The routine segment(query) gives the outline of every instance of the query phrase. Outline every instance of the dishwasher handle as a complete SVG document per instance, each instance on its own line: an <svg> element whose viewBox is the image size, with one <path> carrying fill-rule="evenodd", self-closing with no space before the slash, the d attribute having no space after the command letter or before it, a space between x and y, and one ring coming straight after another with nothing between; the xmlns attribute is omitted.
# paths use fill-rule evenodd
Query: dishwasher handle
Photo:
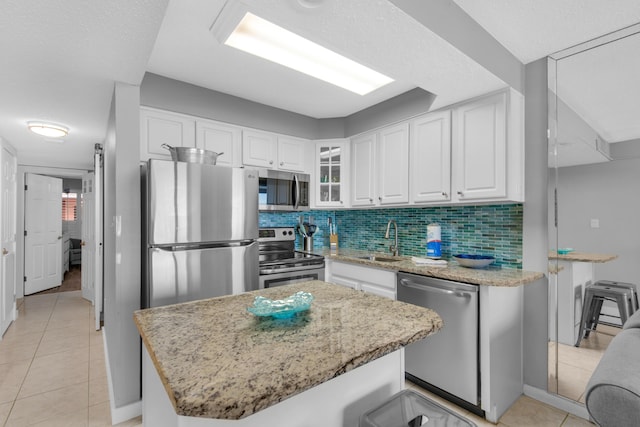
<svg viewBox="0 0 640 427"><path fill-rule="evenodd" d="M460 291L429 286L427 285L422 285L405 278L400 279L400 285L424 291L443 294L449 295L461 298L470 298L472 297L471 293L467 292Z"/></svg>

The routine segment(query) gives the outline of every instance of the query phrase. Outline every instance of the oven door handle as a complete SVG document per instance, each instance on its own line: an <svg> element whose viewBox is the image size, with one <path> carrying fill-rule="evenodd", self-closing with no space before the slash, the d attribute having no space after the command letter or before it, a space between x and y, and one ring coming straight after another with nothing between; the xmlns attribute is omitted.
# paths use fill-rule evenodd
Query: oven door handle
<svg viewBox="0 0 640 427"><path fill-rule="evenodd" d="M264 275L282 273L300 271L309 270L313 270L321 268L324 268L324 265L317 264L319 265L309 265L293 267L278 268L268 269L260 269L260 275Z"/></svg>

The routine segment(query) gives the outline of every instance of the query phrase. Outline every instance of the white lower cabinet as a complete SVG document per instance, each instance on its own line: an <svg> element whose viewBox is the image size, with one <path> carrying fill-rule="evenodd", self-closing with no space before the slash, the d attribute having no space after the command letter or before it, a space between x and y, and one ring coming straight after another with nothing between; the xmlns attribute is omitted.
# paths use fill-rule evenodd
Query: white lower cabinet
<svg viewBox="0 0 640 427"><path fill-rule="evenodd" d="M391 271L344 262L327 259L325 259L326 270L324 279L328 282L348 287L391 299L396 300L396 273Z"/></svg>

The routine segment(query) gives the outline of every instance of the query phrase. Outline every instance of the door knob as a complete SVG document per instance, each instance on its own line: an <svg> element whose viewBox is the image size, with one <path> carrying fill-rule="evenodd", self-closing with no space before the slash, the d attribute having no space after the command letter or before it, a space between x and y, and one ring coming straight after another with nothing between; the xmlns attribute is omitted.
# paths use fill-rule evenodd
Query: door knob
<svg viewBox="0 0 640 427"><path fill-rule="evenodd" d="M3 256L9 254L9 251L5 248L2 249L2 254Z"/></svg>

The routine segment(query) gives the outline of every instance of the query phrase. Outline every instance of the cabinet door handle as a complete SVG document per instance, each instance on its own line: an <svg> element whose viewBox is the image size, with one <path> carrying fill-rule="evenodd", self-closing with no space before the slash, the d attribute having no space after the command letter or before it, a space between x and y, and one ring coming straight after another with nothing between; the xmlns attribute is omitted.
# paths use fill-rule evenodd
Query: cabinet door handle
<svg viewBox="0 0 640 427"><path fill-rule="evenodd" d="M61 234L60 236L57 237L57 240L61 240L62 238Z"/></svg>
<svg viewBox="0 0 640 427"><path fill-rule="evenodd" d="M464 196L462 191L458 191L457 194L462 197L463 196Z"/></svg>
<svg viewBox="0 0 640 427"><path fill-rule="evenodd" d="M280 162L280 166L283 166L284 164L284 162Z"/></svg>
<svg viewBox="0 0 640 427"><path fill-rule="evenodd" d="M273 160L270 160L269 163L271 165L274 163Z"/></svg>
<svg viewBox="0 0 640 427"><path fill-rule="evenodd" d="M2 254L3 256L9 254L9 251L5 248L2 249Z"/></svg>
<svg viewBox="0 0 640 427"><path fill-rule="evenodd" d="M446 192L443 192L441 193L443 197L447 197L448 196Z"/></svg>
<svg viewBox="0 0 640 427"><path fill-rule="evenodd" d="M372 203L373 203L373 199L371 198L369 198L369 202Z"/></svg>
<svg viewBox="0 0 640 427"><path fill-rule="evenodd" d="M379 201L382 201L382 197L378 196L380 197L378 197Z"/></svg>

